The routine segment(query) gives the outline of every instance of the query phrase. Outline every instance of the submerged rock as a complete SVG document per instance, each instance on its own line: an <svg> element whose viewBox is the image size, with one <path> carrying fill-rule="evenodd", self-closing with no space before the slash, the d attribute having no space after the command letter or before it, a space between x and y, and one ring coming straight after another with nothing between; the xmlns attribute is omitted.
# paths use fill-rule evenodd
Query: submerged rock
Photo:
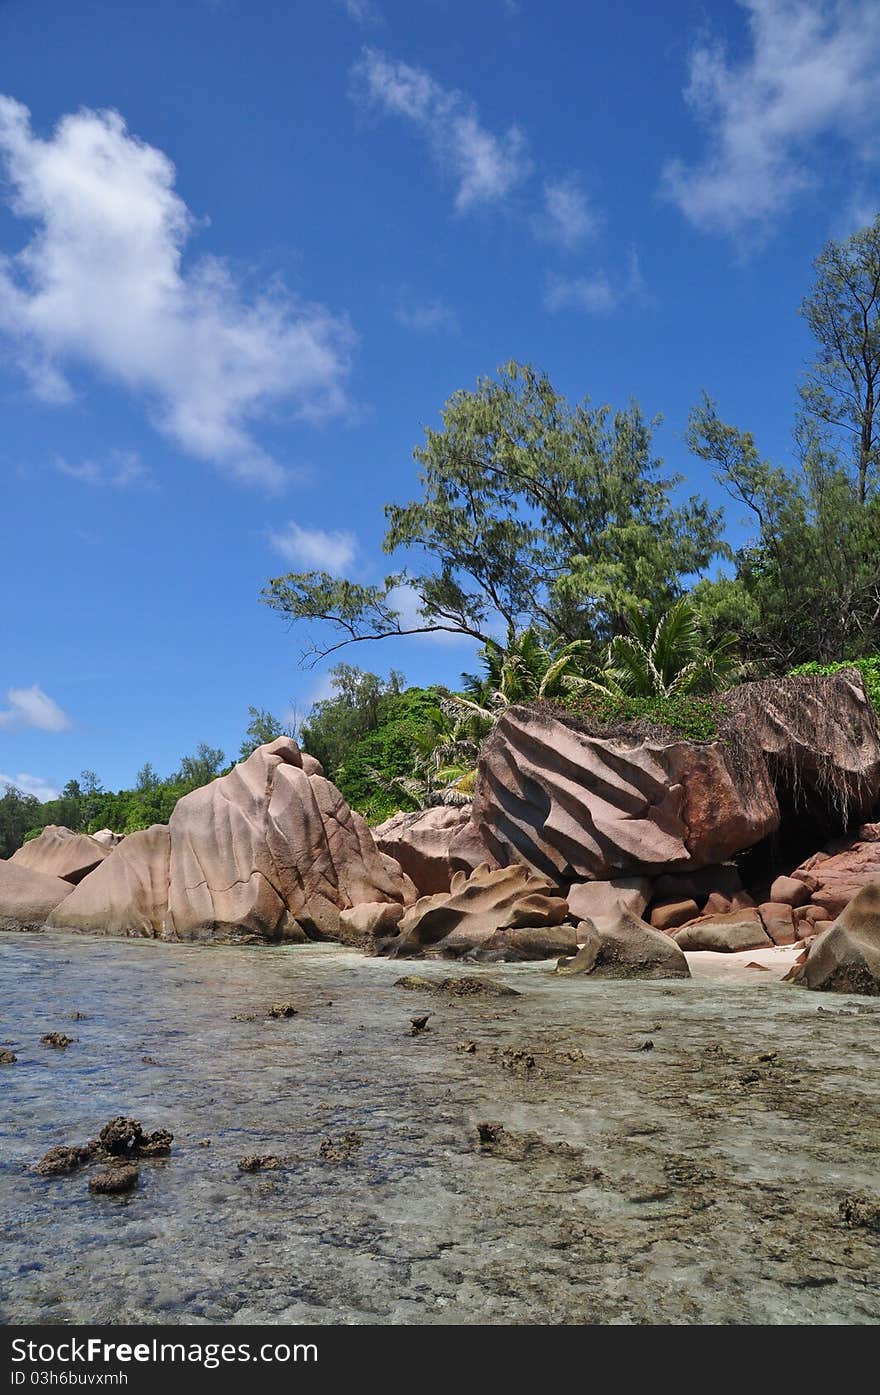
<svg viewBox="0 0 880 1395"><path fill-rule="evenodd" d="M473 977L450 977L439 980L417 975L409 975L395 980L395 986L414 991L440 993L458 997L473 997L480 996L501 997L520 996L518 991L506 985L494 982L488 979Z"/></svg>
<svg viewBox="0 0 880 1395"><path fill-rule="evenodd" d="M11 1050L4 1048L0 1050L0 1064L10 1064L15 1063L18 1059L15 1053Z"/></svg>
<svg viewBox="0 0 880 1395"><path fill-rule="evenodd" d="M91 1160L92 1155L87 1147L70 1147L63 1145L56 1145L48 1150L36 1165L35 1170L38 1174L46 1176L54 1176L67 1174L77 1169L85 1163Z"/></svg>
<svg viewBox="0 0 880 1395"><path fill-rule="evenodd" d="M319 1158L326 1162L343 1162L350 1161L359 1151L364 1143L359 1131L351 1130L344 1133L336 1142L330 1137L325 1138L322 1142L319 1149Z"/></svg>
<svg viewBox="0 0 880 1395"><path fill-rule="evenodd" d="M137 1186L139 1179L139 1170L137 1166L131 1163L117 1162L101 1170L90 1177L88 1185L89 1191L94 1194L120 1194L129 1192Z"/></svg>
<svg viewBox="0 0 880 1395"><path fill-rule="evenodd" d="M68 1036L62 1032L55 1031L43 1035L40 1039L40 1043L55 1049L65 1049L70 1045L74 1043L75 1039Z"/></svg>
<svg viewBox="0 0 880 1395"><path fill-rule="evenodd" d="M238 1162L238 1169L244 1172L252 1172L264 1170L277 1170L281 1168L281 1163L277 1156L272 1154L261 1155L254 1153L243 1156Z"/></svg>

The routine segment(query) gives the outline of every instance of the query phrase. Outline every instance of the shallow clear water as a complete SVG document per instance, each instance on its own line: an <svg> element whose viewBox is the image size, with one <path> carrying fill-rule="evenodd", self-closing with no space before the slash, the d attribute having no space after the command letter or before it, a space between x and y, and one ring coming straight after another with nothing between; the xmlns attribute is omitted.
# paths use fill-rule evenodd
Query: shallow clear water
<svg viewBox="0 0 880 1395"><path fill-rule="evenodd" d="M774 984L614 983L555 978L547 964L480 968L370 960L336 946L209 948L63 936L0 935L0 1041L17 1051L18 1063L0 1068L0 1311L5 1322L871 1322L880 1318L880 1236L842 1225L836 1207L845 1193L877 1193L880 1007ZM128 1197L92 1197L84 1171L47 1180L32 1167L52 1144L85 1142L117 1113L175 1133L171 1157L142 1163L139 1189ZM405 972L436 978L465 973L516 986L519 998L456 999L394 987ZM474 1126L487 1118L539 1137L518 1154L479 1149ZM363 1142L348 1162L321 1159L320 1144L355 1129ZM236 1161L250 1152L278 1154L283 1170L244 1174ZM290 999L299 1009L291 1019L266 1019L267 1006ZM78 1039L63 1052L39 1044L50 1029ZM432 1012L426 1032L408 1036L409 1018L420 1011ZM504 1047L527 1051L535 1064L503 1057ZM467 1038L476 1052L455 1050Z"/></svg>

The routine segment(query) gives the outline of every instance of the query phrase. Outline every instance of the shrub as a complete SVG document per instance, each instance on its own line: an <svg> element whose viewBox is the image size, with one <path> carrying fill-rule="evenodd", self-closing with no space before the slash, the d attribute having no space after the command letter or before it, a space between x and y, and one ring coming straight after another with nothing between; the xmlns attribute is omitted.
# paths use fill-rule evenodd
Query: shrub
<svg viewBox="0 0 880 1395"><path fill-rule="evenodd" d="M626 697L579 691L571 694L562 701L564 708L579 719L597 727L619 728L630 724L634 731L656 728L662 732L696 741L706 741L719 737L721 724L729 709L716 697L674 696Z"/></svg>
<svg viewBox="0 0 880 1395"><path fill-rule="evenodd" d="M880 654L870 657L822 665L816 662L802 664L789 671L791 676L828 676L845 669L853 669L861 674L868 699L880 717Z"/></svg>

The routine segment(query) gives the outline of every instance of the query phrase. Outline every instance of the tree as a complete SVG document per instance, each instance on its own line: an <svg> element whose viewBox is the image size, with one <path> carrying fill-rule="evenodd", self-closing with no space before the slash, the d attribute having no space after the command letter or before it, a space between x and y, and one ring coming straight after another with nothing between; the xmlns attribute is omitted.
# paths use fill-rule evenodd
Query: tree
<svg viewBox="0 0 880 1395"><path fill-rule="evenodd" d="M455 737L460 740L466 735L472 740L479 740L509 705L556 697L582 682L584 659L593 652L592 642L584 640L574 641L560 648L552 649L544 645L537 630L530 628L510 638L506 649L491 640L480 653L483 670L481 675L462 674L463 693L447 693L442 707L458 721ZM466 718L471 715L479 725L468 727Z"/></svg>
<svg viewBox="0 0 880 1395"><path fill-rule="evenodd" d="M656 622L636 610L629 616L629 634L616 636L610 641L603 671L590 686L612 697L665 697L703 695L729 686L738 675L737 636L730 632L713 644L708 644L701 630L698 615L687 598L682 598L662 614Z"/></svg>
<svg viewBox="0 0 880 1395"><path fill-rule="evenodd" d="M204 785L217 776L222 768L225 760L225 754L220 748L213 748L205 742L199 742L194 755L182 757L177 781L198 787Z"/></svg>
<svg viewBox="0 0 880 1395"><path fill-rule="evenodd" d="M849 437L859 504L865 504L880 455L880 215L871 224L842 241L829 241L815 262L816 284L800 309L818 345L818 353L801 386L801 396L809 417Z"/></svg>
<svg viewBox="0 0 880 1395"><path fill-rule="evenodd" d="M154 769L150 762L146 762L137 773L135 783L135 787L138 792L145 793L155 790L162 784L161 778Z"/></svg>
<svg viewBox="0 0 880 1395"><path fill-rule="evenodd" d="M301 729L303 747L320 761L328 777L334 780L340 767L357 742L378 728L383 698L400 694L403 686L403 675L392 670L387 680L351 665L339 664L330 669L331 696L314 703Z"/></svg>
<svg viewBox="0 0 880 1395"><path fill-rule="evenodd" d="M2 789L0 796L0 858L7 859L21 846L26 833L36 826L39 818L40 804L35 796L26 794L13 785L7 783Z"/></svg>
<svg viewBox="0 0 880 1395"><path fill-rule="evenodd" d="M500 627L511 639L530 626L562 644L581 639L604 640L618 629L628 606L645 601L655 607L670 603L682 591L684 577L703 571L713 556L724 555L720 514L696 496L676 507L670 497L680 477L665 477L652 447L652 427L635 403L613 415L608 407L593 408L587 401L572 407L537 369L511 362L493 379L480 379L475 391L457 391L444 406L441 430L426 429L424 443L413 452L421 467L422 499L405 505L388 504L385 552L423 556L426 566L415 574L400 570L373 587L335 578L324 572L294 573L272 579L261 595L266 604L296 621L324 622L336 631L331 643L311 642L313 660L355 642L434 631L452 631L489 645Z"/></svg>
<svg viewBox="0 0 880 1395"><path fill-rule="evenodd" d="M289 724L284 724L266 709L248 706L250 720L240 747L240 759L244 760L260 746L271 742L282 736L293 737L295 733Z"/></svg>
<svg viewBox="0 0 880 1395"><path fill-rule="evenodd" d="M796 436L799 470L790 473L760 457L752 434L722 422L711 399L707 398L691 414L686 440L696 456L717 466L716 478L747 511L756 535L736 553L736 577L698 583L691 596L706 632L718 636L727 629L736 628L744 657L782 674L794 665L815 660L826 663L873 654L880 648L880 495L861 500L858 482L814 431L803 424Z"/></svg>

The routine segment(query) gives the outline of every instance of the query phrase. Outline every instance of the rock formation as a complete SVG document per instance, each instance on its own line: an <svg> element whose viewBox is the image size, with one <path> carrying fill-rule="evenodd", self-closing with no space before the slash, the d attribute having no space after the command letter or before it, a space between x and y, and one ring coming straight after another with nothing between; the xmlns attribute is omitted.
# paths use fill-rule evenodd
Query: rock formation
<svg viewBox="0 0 880 1395"><path fill-rule="evenodd" d="M109 855L110 847L86 834L76 833L62 826L48 825L37 837L27 842L13 854L10 861L52 877L59 878L76 885Z"/></svg>
<svg viewBox="0 0 880 1395"><path fill-rule="evenodd" d="M12 860L0 860L0 929L41 929L51 912L71 891L70 883Z"/></svg>
<svg viewBox="0 0 880 1395"><path fill-rule="evenodd" d="M588 975L599 978L688 978L690 973L684 954L674 940L648 926L629 911L624 911L613 921L605 921L598 925L590 920L578 927L579 950L573 958L558 962L557 973L569 975Z"/></svg>
<svg viewBox="0 0 880 1395"><path fill-rule="evenodd" d="M768 948L773 942L767 933L757 909L745 909L698 919L674 932L674 940L683 951L710 950L718 952L736 952L758 948Z"/></svg>
<svg viewBox="0 0 880 1395"><path fill-rule="evenodd" d="M52 912L47 923L50 928L79 931L84 933L153 938L162 936L168 904L170 837L168 825L154 825L149 829L136 832L126 837L94 871L74 888Z"/></svg>
<svg viewBox="0 0 880 1395"><path fill-rule="evenodd" d="M838 918L829 928L812 941L805 959L790 976L793 981L815 990L875 995L880 995L880 881L874 881L862 887Z"/></svg>
<svg viewBox="0 0 880 1395"><path fill-rule="evenodd" d="M393 873L376 848L365 821L348 807L338 790L320 774L307 772L296 743L283 737L258 749L231 772L178 801L170 821L170 885L164 938L273 941L334 938L339 930L339 911L366 902L406 900L401 872Z"/></svg>
<svg viewBox="0 0 880 1395"><path fill-rule="evenodd" d="M463 871L454 874L450 891L420 898L400 919L398 937L389 943L388 950L396 955L419 954L435 946L444 954L459 955L481 949L500 932L559 926L568 916L568 904L555 885L517 865L495 870L484 864L467 877Z"/></svg>
<svg viewBox="0 0 880 1395"><path fill-rule="evenodd" d="M688 870L720 862L773 833L780 815L770 779L760 758L745 754L738 769L723 741L697 743L680 740L644 740L629 732L611 737L591 735L544 709L514 706L505 713L486 742L481 756L472 817L474 828L499 864L519 863L558 883Z"/></svg>
<svg viewBox="0 0 880 1395"><path fill-rule="evenodd" d="M259 749L227 775L180 799L169 823L133 834L111 849L62 829L51 829L42 851L95 844L99 865L76 886L46 878L39 896L33 889L40 874L12 859L0 888L0 915L12 924L50 921L55 928L180 940L266 942L337 937L341 911L368 903L394 903L400 910L411 897L411 888L397 864L378 850L363 819L351 810L311 757L303 757L292 739L281 738ZM21 850L22 854L43 843L44 835Z"/></svg>
<svg viewBox="0 0 880 1395"><path fill-rule="evenodd" d="M381 851L395 859L414 884L420 896L448 891L454 874L458 871L472 872L481 864L492 861L487 848L482 842L471 821L470 805L454 807L438 806L415 812L399 812L371 831Z"/></svg>
<svg viewBox="0 0 880 1395"><path fill-rule="evenodd" d="M793 879L805 882L808 886L810 902L832 920L838 916L861 889L869 883L880 878L880 824L867 824L859 828L856 838L838 841L804 861L792 874Z"/></svg>

